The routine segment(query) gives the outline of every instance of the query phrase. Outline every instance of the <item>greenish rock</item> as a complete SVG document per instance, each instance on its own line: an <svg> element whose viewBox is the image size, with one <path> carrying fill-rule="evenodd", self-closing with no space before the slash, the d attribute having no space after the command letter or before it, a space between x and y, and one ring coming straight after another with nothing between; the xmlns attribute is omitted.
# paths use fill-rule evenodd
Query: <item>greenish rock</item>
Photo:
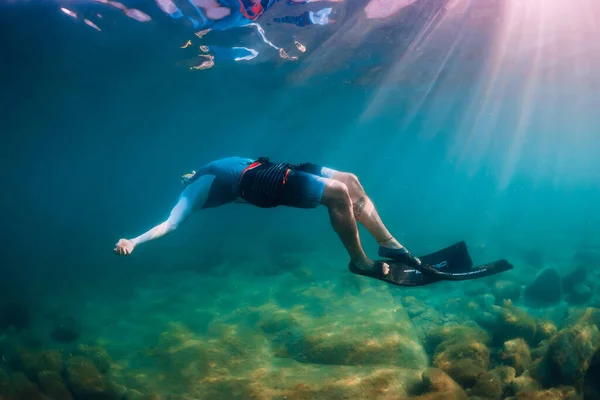
<svg viewBox="0 0 600 400"><path fill-rule="evenodd" d="M475 324L471 325L464 325L452 324L435 328L427 332L426 338L424 344L429 353L434 353L439 346L444 342L444 346L448 346L452 344L463 342L476 342L485 344L489 344L489 337L486 331L485 331Z"/></svg>
<svg viewBox="0 0 600 400"><path fill-rule="evenodd" d="M540 384L537 381L527 374L524 374L515 378L511 383L509 387L509 391L512 395L516 395L523 392L534 392L540 390L541 388Z"/></svg>
<svg viewBox="0 0 600 400"><path fill-rule="evenodd" d="M61 376L58 372L54 371L43 371L38 374L38 380L41 390L47 395L54 400L72 400L73 398L70 392L62 380Z"/></svg>
<svg viewBox="0 0 600 400"><path fill-rule="evenodd" d="M443 370L458 383L464 388L472 387L476 382L480 375L488 371L490 360L490 354L486 345L476 341L461 341L447 344L444 342L437 347L433 360L434 366Z"/></svg>
<svg viewBox="0 0 600 400"><path fill-rule="evenodd" d="M532 362L531 351L529 346L522 338L510 340L504 343L501 353L501 359L504 364L512 367L516 370L516 374L519 375L531 367Z"/></svg>
<svg viewBox="0 0 600 400"><path fill-rule="evenodd" d="M87 359L81 356L74 356L67 361L65 370L66 380L70 389L75 396L77 400L120 400L120 395L112 391L110 386L105 378L97 368L93 361Z"/></svg>
<svg viewBox="0 0 600 400"><path fill-rule="evenodd" d="M533 343L536 332L536 321L524 310L514 306L504 307L493 306L492 310L496 318L496 326L493 332L493 343L498 346L511 339L522 338L528 343Z"/></svg>
<svg viewBox="0 0 600 400"><path fill-rule="evenodd" d="M77 348L73 353L75 355L81 356L86 358L93 362L99 372L103 373L107 373L110 369L113 361L107 352L102 347L96 346L92 346L81 344Z"/></svg>
<svg viewBox="0 0 600 400"><path fill-rule="evenodd" d="M502 400L509 384L515 379L516 372L514 368L510 367L499 367L484 373L479 376L475 385L469 392L469 396L476 396L485 400Z"/></svg>
<svg viewBox="0 0 600 400"><path fill-rule="evenodd" d="M521 296L521 285L517 283L512 281L501 280L495 282L492 287L492 292L496 299L496 301L500 303L504 300L509 300L515 302L519 300Z"/></svg>
<svg viewBox="0 0 600 400"><path fill-rule="evenodd" d="M588 324L583 323L562 330L549 342L548 349L538 370L546 383L552 385L556 383L569 384L574 384L580 382L583 378L590 363L591 358L600 344L600 333L597 326Z"/></svg>
<svg viewBox="0 0 600 400"><path fill-rule="evenodd" d="M420 396L416 397L416 399L423 400L445 399L452 400L467 400L468 397L464 390L441 369L434 368L430 368L425 370L422 376L423 382L423 392L426 392Z"/></svg>

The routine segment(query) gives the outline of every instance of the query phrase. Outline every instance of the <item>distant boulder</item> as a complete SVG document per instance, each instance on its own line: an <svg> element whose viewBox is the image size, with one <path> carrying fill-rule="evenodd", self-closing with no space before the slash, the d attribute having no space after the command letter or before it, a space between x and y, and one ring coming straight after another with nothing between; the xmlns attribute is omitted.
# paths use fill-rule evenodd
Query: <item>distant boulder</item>
<svg viewBox="0 0 600 400"><path fill-rule="evenodd" d="M538 307L548 307L559 303L562 297L561 278L559 274L555 269L547 268L541 272L531 284L525 287L523 295L528 305Z"/></svg>
<svg viewBox="0 0 600 400"><path fill-rule="evenodd" d="M56 323L51 333L52 339L59 342L67 343L75 341L80 337L81 333L81 325L76 319L72 318L60 318Z"/></svg>

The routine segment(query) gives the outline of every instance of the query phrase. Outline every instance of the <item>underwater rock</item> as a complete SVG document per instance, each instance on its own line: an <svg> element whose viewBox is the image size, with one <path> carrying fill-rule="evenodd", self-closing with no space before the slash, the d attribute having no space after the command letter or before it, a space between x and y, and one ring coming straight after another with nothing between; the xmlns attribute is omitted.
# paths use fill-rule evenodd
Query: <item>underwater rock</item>
<svg viewBox="0 0 600 400"><path fill-rule="evenodd" d="M423 382L423 387L422 392L426 393L413 398L420 400L467 400L467 394L457 383L442 370L437 368L429 368L422 374Z"/></svg>
<svg viewBox="0 0 600 400"><path fill-rule="evenodd" d="M497 317L490 312L486 311L476 316L475 320L477 324L478 324L489 331L493 331L495 329L497 322Z"/></svg>
<svg viewBox="0 0 600 400"><path fill-rule="evenodd" d="M468 392L470 396L476 396L481 399L490 400L501 400L509 385L515 378L515 369L511 367L498 367L490 371L486 372L479 376L475 385Z"/></svg>
<svg viewBox="0 0 600 400"><path fill-rule="evenodd" d="M98 399L105 400L117 400L122 397L118 393L114 392L105 378L98 370L93 362L81 356L75 356L66 361L65 375L68 385L77 400L94 400Z"/></svg>
<svg viewBox="0 0 600 400"><path fill-rule="evenodd" d="M477 325L468 325L447 325L433 329L427 332L425 340L425 347L430 354L434 353L439 345L443 343L445 346L456 343L465 342L475 342L482 343L487 345L489 342L489 337L487 333Z"/></svg>
<svg viewBox="0 0 600 400"><path fill-rule="evenodd" d="M45 350L39 353L23 346L16 346L12 351L10 355L10 365L16 370L24 372L30 379L35 380L37 377L39 372L46 371L62 372L64 366L62 354L59 350Z"/></svg>
<svg viewBox="0 0 600 400"><path fill-rule="evenodd" d="M81 327L79 323L76 319L72 318L60 318L57 322L51 333L51 338L56 341L59 342L67 343L75 341L80 337L81 333Z"/></svg>
<svg viewBox="0 0 600 400"><path fill-rule="evenodd" d="M473 297L477 297L480 295L486 294L489 290L488 286L481 282L477 281L473 281L471 282L466 282L464 286L464 293L466 296Z"/></svg>
<svg viewBox="0 0 600 400"><path fill-rule="evenodd" d="M113 362L112 358L109 355L104 349L98 346L91 346L83 344L80 344L73 353L73 355L78 355L83 357L93 362L95 366L101 374L107 373L110 369Z"/></svg>
<svg viewBox="0 0 600 400"><path fill-rule="evenodd" d="M549 321L542 320L538 320L536 323L536 332L533 340L533 344L538 344L543 341L552 338L558 331L557 327L553 322Z"/></svg>
<svg viewBox="0 0 600 400"><path fill-rule="evenodd" d="M530 285L526 286L523 293L524 298L528 305L538 307L546 307L551 306L560 302L562 294L561 286L562 287L560 275L555 269L547 268L540 273Z"/></svg>
<svg viewBox="0 0 600 400"><path fill-rule="evenodd" d="M476 341L465 340L457 342L452 341L444 342L437 346L433 361L434 366L441 369L445 372L464 388L470 387L474 385L481 374L487 372L490 362L490 354L486 345Z"/></svg>
<svg viewBox="0 0 600 400"><path fill-rule="evenodd" d="M497 304L501 304L502 300L510 300L514 302L519 300L521 295L521 285L515 282L511 281L500 280L494 283L492 287L492 292L496 298Z"/></svg>
<svg viewBox="0 0 600 400"><path fill-rule="evenodd" d="M595 325L600 329L600 309L591 307L585 308L572 308L569 310L569 314L564 323L564 326L574 325L583 324L581 323Z"/></svg>
<svg viewBox="0 0 600 400"><path fill-rule="evenodd" d="M492 306L496 304L496 299L494 295L488 293L486 294L480 295L476 298L481 307L485 310L489 310Z"/></svg>
<svg viewBox="0 0 600 400"><path fill-rule="evenodd" d="M525 310L512 306L503 307L493 306L492 309L493 313L496 317L496 325L493 329L492 336L493 343L499 346L509 340L517 338L522 338L528 343L532 343L536 332L536 322Z"/></svg>
<svg viewBox="0 0 600 400"><path fill-rule="evenodd" d="M551 387L557 383L566 384L574 384L580 382L584 376L594 352L600 344L600 332L595 325L581 323L575 326L563 329L550 341L547 352L538 365L536 371L539 380L544 384Z"/></svg>
<svg viewBox="0 0 600 400"><path fill-rule="evenodd" d="M22 400L53 400L41 393L37 385L29 380L26 375L22 372L13 372L10 376L11 387L9 391L9 396L11 394L14 396L13 399ZM11 399L11 397L7 398Z"/></svg>
<svg viewBox="0 0 600 400"><path fill-rule="evenodd" d="M61 376L58 372L52 371L43 371L38 374L38 380L41 390L47 395L54 400L72 400L73 398L70 392L63 382Z"/></svg>
<svg viewBox="0 0 600 400"><path fill-rule="evenodd" d="M541 388L540 384L527 373L524 374L514 379L510 384L508 389L510 394L517 395L522 392L534 392L540 390Z"/></svg>
<svg viewBox="0 0 600 400"><path fill-rule="evenodd" d="M575 389L571 387L562 387L558 388L551 388L553 389L535 391L531 392L525 391L519 393L515 396L515 400L581 400L581 397L577 393Z"/></svg>
<svg viewBox="0 0 600 400"><path fill-rule="evenodd" d="M532 363L531 352L528 344L523 339L520 338L514 339L508 341L503 344L503 348L501 352L501 359L504 364L515 368L517 376L522 374L526 370L530 368Z"/></svg>
<svg viewBox="0 0 600 400"><path fill-rule="evenodd" d="M574 286L570 292L566 294L566 300L569 304L574 305L580 305L584 304L590 300L594 294L591 288L586 284L582 283L578 283L578 284Z"/></svg>
<svg viewBox="0 0 600 400"><path fill-rule="evenodd" d="M413 318L418 316L422 314L427 310L425 306L419 304L415 304L410 306L406 309L409 316L409 317Z"/></svg>
<svg viewBox="0 0 600 400"><path fill-rule="evenodd" d="M583 391L584 399L600 399L600 348L595 351L595 352L590 360L589 365L583 379Z"/></svg>
<svg viewBox="0 0 600 400"><path fill-rule="evenodd" d="M585 282L587 277L587 268L583 267L584 266L579 266L574 269L566 274L562 277L562 287L564 292L567 293L571 292L576 285L580 283Z"/></svg>
<svg viewBox="0 0 600 400"><path fill-rule="evenodd" d="M46 350L39 353L37 359L35 368L37 372L45 371L49 371L58 373L62 372L64 365L62 352L58 350Z"/></svg>
<svg viewBox="0 0 600 400"><path fill-rule="evenodd" d="M544 357L547 352L549 343L549 340L543 340L537 345L539 346L532 349L531 350L531 355L533 360L536 360L542 357Z"/></svg>
<svg viewBox="0 0 600 400"><path fill-rule="evenodd" d="M268 317L258 323L268 335L276 355L302 362L331 365L382 365L417 368L424 368L428 363L427 355L407 314L401 307L395 308L381 307L376 311L360 305L347 303L345 309L339 309L337 313L328 313L318 318L313 318L298 312L290 313L286 311L279 312L277 318L278 322L272 321L274 317Z"/></svg>

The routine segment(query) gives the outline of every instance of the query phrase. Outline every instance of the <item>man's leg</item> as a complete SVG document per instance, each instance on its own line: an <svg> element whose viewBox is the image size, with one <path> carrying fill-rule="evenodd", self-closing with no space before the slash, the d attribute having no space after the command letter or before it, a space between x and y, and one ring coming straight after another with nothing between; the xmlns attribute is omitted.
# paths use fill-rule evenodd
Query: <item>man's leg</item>
<svg viewBox="0 0 600 400"><path fill-rule="evenodd" d="M364 226L378 242L382 246L392 249L401 249L403 247L393 236L384 225L373 203L366 193L356 175L335 170L315 164L308 163L298 165L299 170L310 174L340 182L346 186L349 195L352 203L352 210L354 218Z"/></svg>
<svg viewBox="0 0 600 400"><path fill-rule="evenodd" d="M372 201L367 195L357 176L353 174L339 171L332 171L331 178L344 184L348 189L349 195L352 201L352 207L355 218L370 232L380 245L394 249L403 247L388 230L381 219Z"/></svg>
<svg viewBox="0 0 600 400"><path fill-rule="evenodd" d="M321 202L328 208L331 223L333 228L340 238L352 260L358 266L371 266L373 262L368 258L364 251L360 242L359 234L357 224L352 209L352 203L348 189L343 183L330 179L325 179L325 185Z"/></svg>

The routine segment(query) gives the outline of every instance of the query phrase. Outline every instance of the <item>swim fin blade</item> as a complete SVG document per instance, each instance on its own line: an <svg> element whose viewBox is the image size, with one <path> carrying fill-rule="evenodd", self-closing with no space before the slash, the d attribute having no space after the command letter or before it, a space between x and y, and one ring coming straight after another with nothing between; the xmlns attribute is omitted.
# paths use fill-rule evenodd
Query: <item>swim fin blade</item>
<svg viewBox="0 0 600 400"><path fill-rule="evenodd" d="M504 259L474 267L465 242L461 241L438 251L419 257L423 264L417 268L392 260L378 260L378 264L383 261L390 266L390 272L385 276L379 274L360 271L361 275L369 276L393 284L403 286L422 286L445 280L458 281L476 279L486 277L510 270L514 266ZM350 268L354 272L358 272Z"/></svg>

